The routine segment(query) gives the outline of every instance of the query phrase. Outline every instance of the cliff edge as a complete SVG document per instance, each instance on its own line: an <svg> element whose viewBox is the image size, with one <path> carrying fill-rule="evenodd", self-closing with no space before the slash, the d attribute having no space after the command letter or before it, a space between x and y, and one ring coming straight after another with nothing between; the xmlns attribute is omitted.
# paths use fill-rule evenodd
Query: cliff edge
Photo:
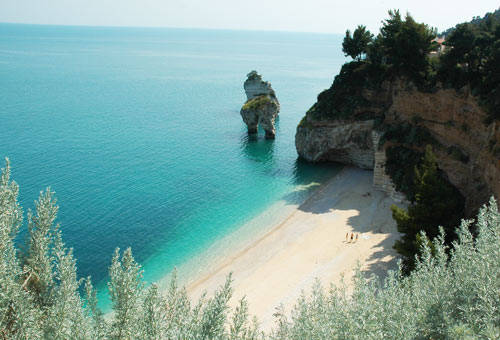
<svg viewBox="0 0 500 340"><path fill-rule="evenodd" d="M295 143L299 156L311 162L331 161L350 164L367 169L374 169L374 186L396 196L402 193L412 202L416 197L416 169L421 163L425 150L435 154L439 178L456 189L452 196L461 195L465 205L464 216L474 216L478 207L487 202L491 195L500 196L500 87L500 19L489 14L477 22L458 24L444 39L436 39L436 30L423 23L418 23L408 13L405 18L397 11L389 11L389 18L384 21L379 34L375 36L360 24L352 35L348 29L342 45L343 52L354 60L343 65L330 88L319 94L317 100L297 127Z"/></svg>
<svg viewBox="0 0 500 340"><path fill-rule="evenodd" d="M471 214L492 195L500 198L500 125L498 120L486 123L488 115L467 87L459 90L439 88L432 92L421 92L408 79L399 78L383 83L378 90L360 87L358 91L358 103L349 114L350 118L340 117L331 119L321 111L321 94L318 101L305 116L297 128L295 143L299 156L311 162L331 161L350 164L367 169L375 169L378 177L374 179L374 185L394 196L399 191L405 191L400 177L411 176L404 171L412 171L413 166L407 167L417 161L427 144L432 145L437 158L439 167L446 175L449 181L459 190L466 200L466 210ZM388 167L400 167L401 172L388 171Z"/></svg>

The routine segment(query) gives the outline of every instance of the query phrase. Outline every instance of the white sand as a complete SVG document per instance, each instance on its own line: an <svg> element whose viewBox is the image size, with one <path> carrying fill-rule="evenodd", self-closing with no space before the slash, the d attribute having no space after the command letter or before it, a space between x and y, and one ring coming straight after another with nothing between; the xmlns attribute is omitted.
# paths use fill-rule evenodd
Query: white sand
<svg viewBox="0 0 500 340"><path fill-rule="evenodd" d="M372 172L353 168L345 168L341 173L318 190L315 194L262 237L220 261L204 275L191 282L187 287L189 296L195 300L205 291L211 293L223 284L228 273L232 271L234 294L230 305L235 306L238 300L246 296L249 303L250 314L256 315L263 329L268 331L274 324L273 314L277 305L284 304L286 311L291 308L303 290L308 292L317 277L325 287L332 283L339 283L342 273L346 282L350 282L354 270L359 260L363 273L370 274L384 275L387 269L396 267L395 251L391 248L399 235L391 215L390 206L395 203L385 194L372 189ZM346 242L346 233L360 234L357 242Z"/></svg>

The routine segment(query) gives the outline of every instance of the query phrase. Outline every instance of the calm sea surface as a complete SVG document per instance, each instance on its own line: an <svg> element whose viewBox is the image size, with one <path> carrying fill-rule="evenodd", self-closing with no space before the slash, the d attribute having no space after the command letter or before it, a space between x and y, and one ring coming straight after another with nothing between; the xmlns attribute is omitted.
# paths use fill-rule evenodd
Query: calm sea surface
<svg viewBox="0 0 500 340"><path fill-rule="evenodd" d="M74 249L80 276L92 275L94 282L103 284L115 247L132 247L136 259L144 265L146 281L158 279L264 211L280 199L295 204L303 198L304 191L296 192L297 186L328 180L339 168L334 166L312 166L298 161L294 143L296 126L319 92L329 86L344 60L341 50L341 36L319 34L172 29L72 27L0 24L0 156L11 159L14 180L21 186L20 199L25 211L48 185L54 190L60 206L59 217L65 242ZM248 138L239 110L246 98L242 87L246 74L255 68L273 85L281 104L276 141L264 141L262 130L257 138Z"/></svg>

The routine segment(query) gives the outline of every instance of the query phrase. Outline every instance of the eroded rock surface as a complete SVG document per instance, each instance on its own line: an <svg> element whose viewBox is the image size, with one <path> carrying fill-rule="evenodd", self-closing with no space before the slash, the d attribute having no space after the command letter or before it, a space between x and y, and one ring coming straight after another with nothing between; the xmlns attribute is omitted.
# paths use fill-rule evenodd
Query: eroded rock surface
<svg viewBox="0 0 500 340"><path fill-rule="evenodd" d="M297 131L295 142L299 155L305 159L312 162L331 161L352 165L366 169L373 169L374 165L374 150L372 136L373 120L363 121L346 121L339 120L335 121L328 121L302 122Z"/></svg>
<svg viewBox="0 0 500 340"><path fill-rule="evenodd" d="M361 168L374 168L374 154L382 152L392 145L399 145L389 141L381 141L381 145L375 145L371 135L374 130L383 132L388 126L408 125L426 129L435 141L433 150L436 154L439 168L443 170L449 180L462 194L466 200L466 210L474 215L478 207L488 200L491 195L500 196L500 125L499 121L487 122L487 114L479 105L477 100L466 87L460 91L440 88L430 94L419 91L408 82L399 78L383 87L378 91L364 91L363 96L366 100L367 106L357 107L351 116L358 117L365 113L376 118L367 120L353 119L316 119L308 114L298 126L295 140L298 154L305 159L313 162L324 161L332 161L355 165ZM403 144L406 148L423 149L416 145ZM374 127L375 119L379 119L378 126Z"/></svg>
<svg viewBox="0 0 500 340"><path fill-rule="evenodd" d="M241 109L240 113L248 129L248 133L256 133L259 125L264 129L266 138L270 139L274 139L276 134L275 127L275 121L280 109L280 106L274 91L272 88L270 83L262 80L262 76L255 71L251 71L247 76L247 79L244 84L245 92L247 96L247 100Z"/></svg>

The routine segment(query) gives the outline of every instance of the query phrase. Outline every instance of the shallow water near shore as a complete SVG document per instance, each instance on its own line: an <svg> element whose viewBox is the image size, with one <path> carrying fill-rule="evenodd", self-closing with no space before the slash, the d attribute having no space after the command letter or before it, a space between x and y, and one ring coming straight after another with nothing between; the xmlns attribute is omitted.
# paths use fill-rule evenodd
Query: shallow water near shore
<svg viewBox="0 0 500 340"><path fill-rule="evenodd" d="M71 27L0 24L0 77L2 84L0 107L2 130L0 137L0 156L11 159L14 180L20 185L20 201L25 209L31 208L40 191L49 186L55 191L60 207L58 218L66 245L73 247L80 277L91 276L101 289L102 307L109 307L104 291L108 267L115 247L132 247L136 260L144 265L145 281L150 282L161 279L176 266L196 271L195 259L229 235L235 235L234 243L264 231L285 210L269 208L298 204L319 184L329 179L339 170L339 166L312 166L299 161L294 146L295 128L305 112L314 102L318 93L329 86L344 60L341 50L341 36L320 34L169 29ZM249 138L238 111L246 99L242 86L246 73L255 68L273 85L281 104L276 141L263 140L263 131ZM233 234L242 226L246 227L238 234Z"/></svg>

